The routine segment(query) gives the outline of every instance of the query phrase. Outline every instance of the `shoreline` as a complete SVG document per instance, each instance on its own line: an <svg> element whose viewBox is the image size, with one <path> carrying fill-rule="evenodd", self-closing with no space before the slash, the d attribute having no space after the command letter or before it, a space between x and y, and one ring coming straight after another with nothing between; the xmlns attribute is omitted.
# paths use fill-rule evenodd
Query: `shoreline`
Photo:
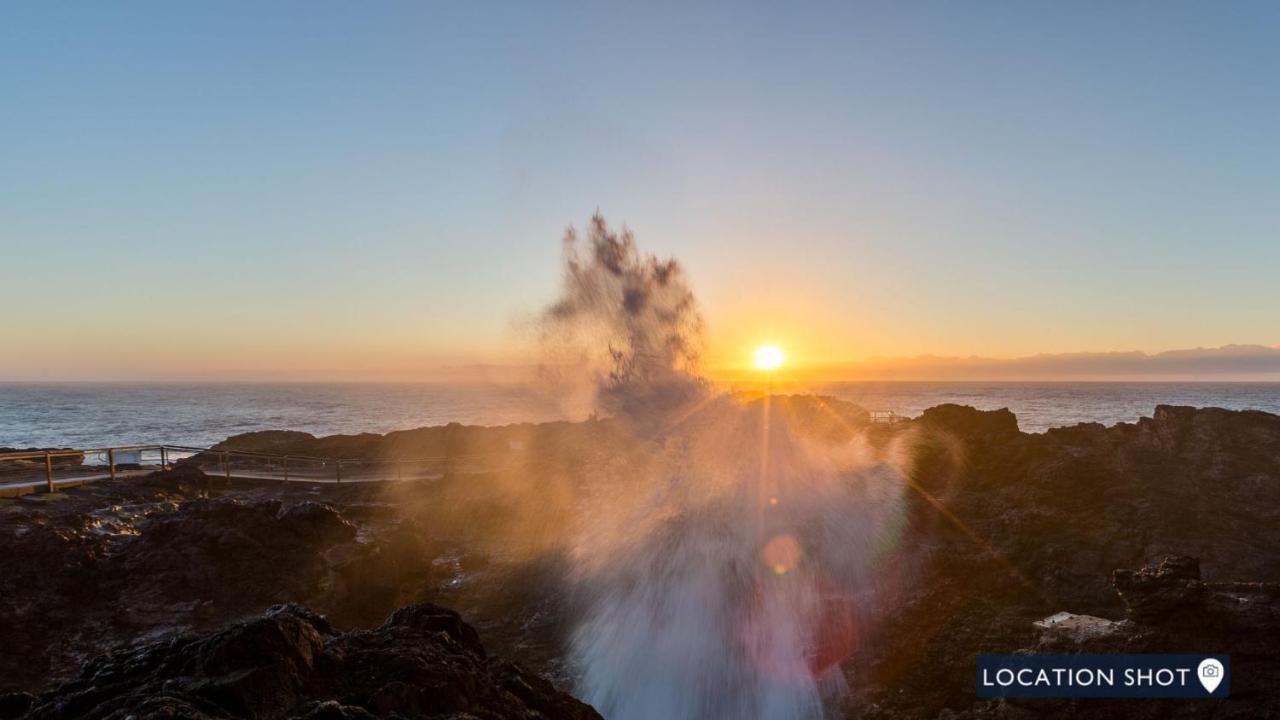
<svg viewBox="0 0 1280 720"><path fill-rule="evenodd" d="M514 424L572 421L589 413L556 406L546 395L535 396L524 386L433 384L63 384L16 385L0 383L0 447L116 447L140 443L179 443L207 447L238 433L286 428L321 436L372 432L382 434L457 423L469 426L502 427ZM1107 426L1136 422L1161 404L1280 413L1280 383L1228 382L1165 383L1091 382L935 382L891 381L836 384L811 390L877 411L913 417L938 404L953 403L989 410L1008 408L1018 416L1020 428L1033 433L1098 421ZM779 395L794 391L785 385L774 388ZM740 390L757 391L762 388L742 384Z"/></svg>
<svg viewBox="0 0 1280 720"><path fill-rule="evenodd" d="M848 404L837 405L838 422L813 404L791 407L807 435L838 446L853 426L871 453L890 453L910 441L910 474L919 491L904 491L898 501L902 519L878 566L877 597L861 602L860 646L843 664L855 704L871 718L935 717L945 708L983 718L986 706L972 699L972 659L978 651L1085 651L1138 645L1150 652L1194 649L1205 643L1249 658L1238 663L1230 703L1265 713L1271 696L1256 690L1280 675L1280 652L1252 640L1269 635L1280 590L1280 415L1164 406L1143 422L1118 427L1080 426L1038 434L1020 433L1012 413L944 405L898 425L857 424L866 418ZM304 603L344 630L373 627L399 607L425 601L451 607L476 627L485 646L568 689L575 678L567 650L575 625L570 539L581 518L574 502L553 502L554 496L627 486L626 477L610 480L597 462L628 455L616 422L601 422L486 429L449 426L375 436L314 437L301 433L250 434L227 442L289 450L326 447L337 453L493 446L537 461L479 474L458 466L438 480L334 485L223 480L189 467L0 503L0 532L11 550L0 558L13 590L0 596L0 634L11 639L0 690L42 690L96 654L140 639L213 631L282 602ZM1063 611L1088 618L1049 631L1034 624ZM1176 564L1177 576L1154 569L1168 556L1192 556ZM1204 586L1191 595L1168 589ZM1113 570L1152 568L1113 577ZM630 442L645 453L650 439Z"/></svg>

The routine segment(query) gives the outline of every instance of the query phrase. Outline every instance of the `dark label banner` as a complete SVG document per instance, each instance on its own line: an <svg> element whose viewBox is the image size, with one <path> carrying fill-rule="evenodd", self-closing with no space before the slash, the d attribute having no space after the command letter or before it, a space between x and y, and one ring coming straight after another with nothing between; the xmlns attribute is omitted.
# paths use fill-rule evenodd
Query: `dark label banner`
<svg viewBox="0 0 1280 720"><path fill-rule="evenodd" d="M983 698L1015 697L1022 698L1220 698L1230 696L1230 663L1228 655L1196 654L995 655L984 654L977 657L977 696Z"/></svg>

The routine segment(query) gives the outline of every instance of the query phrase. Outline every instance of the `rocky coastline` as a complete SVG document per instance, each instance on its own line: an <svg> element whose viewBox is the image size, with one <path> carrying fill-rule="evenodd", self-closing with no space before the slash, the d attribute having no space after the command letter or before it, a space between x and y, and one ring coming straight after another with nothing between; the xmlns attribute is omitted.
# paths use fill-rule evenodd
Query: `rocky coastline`
<svg viewBox="0 0 1280 720"><path fill-rule="evenodd" d="M574 599L558 592L566 564L545 540L565 519L553 511L533 517L519 510L570 482L589 481L574 459L628 441L629 432L610 421L482 428L454 425L395 433L318 438L295 432L252 433L228 439L219 447L349 458L487 454L508 459L496 468L455 467L440 480L342 486L240 481L229 484L187 466L135 480L109 481L0 503L0 575L0 641L0 717L347 717L392 716L593 717L568 696L574 676L563 655ZM1280 602L1280 417L1259 412L1162 406L1137 423L1022 433L1012 413L940 405L909 421L881 426L848 402L796 398L778 401L801 416L807 432L837 445L857 437L877 450L910 440L912 485L897 551L884 562L892 590L880 595L857 650L841 667L851 691L844 715L850 718L1115 716L1116 703L977 701L972 691L977 652L1160 652L1209 650L1231 654L1237 670L1230 700L1123 705L1124 714L1142 717L1255 717L1280 714ZM357 675L354 657L382 657L412 633L444 633L456 646L425 641L419 674L402 678L394 690L323 674ZM290 639L259 667L218 666L205 654L221 643L251 643L258 632ZM415 683L436 683L425 706ZM528 670L489 659L478 644ZM1063 612L1070 622L1043 623ZM227 680L240 672L261 680Z"/></svg>
<svg viewBox="0 0 1280 720"><path fill-rule="evenodd" d="M429 604L415 604L399 609L375 629L343 633L334 629L328 621L305 607L290 604L271 607L259 616L204 635L185 635L130 647L97 658L84 666L79 676L39 696L9 695L0 703L11 715L41 720L70 717L297 718L332 720L389 717L599 720L594 710L510 662L488 656L475 630L452 611Z"/></svg>

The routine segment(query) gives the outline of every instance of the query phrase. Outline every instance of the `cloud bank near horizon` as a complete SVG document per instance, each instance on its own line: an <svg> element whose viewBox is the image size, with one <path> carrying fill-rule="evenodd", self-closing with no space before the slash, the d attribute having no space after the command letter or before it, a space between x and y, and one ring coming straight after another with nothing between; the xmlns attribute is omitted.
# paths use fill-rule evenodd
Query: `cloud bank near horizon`
<svg viewBox="0 0 1280 720"><path fill-rule="evenodd" d="M1153 353L1139 351L1048 353L1012 358L996 358L979 356L955 357L928 355L809 365L797 364L782 371L776 379L783 381L790 379L807 382L842 381L1067 381L1144 380L1192 381L1199 380L1280 382L1280 345L1234 344L1213 348L1179 349ZM438 368L440 380L507 382L529 381L534 375L535 367L519 364L471 364ZM708 370L712 379L731 382L760 380L759 372L744 368L713 367Z"/></svg>
<svg viewBox="0 0 1280 720"><path fill-rule="evenodd" d="M807 368L806 375L831 380L1078 380L1145 379L1190 380L1198 379L1280 381L1280 346L1234 344L1215 348L1178 349L1151 354L1139 351L1044 354L1014 358L920 356L908 358L877 358L859 362L834 364Z"/></svg>

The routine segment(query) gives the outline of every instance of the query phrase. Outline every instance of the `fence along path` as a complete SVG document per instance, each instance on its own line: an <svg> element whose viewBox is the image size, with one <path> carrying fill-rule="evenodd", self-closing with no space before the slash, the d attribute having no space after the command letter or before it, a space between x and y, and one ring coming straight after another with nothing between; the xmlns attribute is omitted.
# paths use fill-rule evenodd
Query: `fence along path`
<svg viewBox="0 0 1280 720"><path fill-rule="evenodd" d="M228 479L265 480L317 483L368 482L438 479L462 466L470 472L483 470L474 466L480 455L457 455L393 459L329 458L250 451L216 449L174 445L137 445L121 447L0 453L0 497L12 497L35 492L53 492L62 487L70 487L101 480L141 476L182 463L194 464L207 474Z"/></svg>

